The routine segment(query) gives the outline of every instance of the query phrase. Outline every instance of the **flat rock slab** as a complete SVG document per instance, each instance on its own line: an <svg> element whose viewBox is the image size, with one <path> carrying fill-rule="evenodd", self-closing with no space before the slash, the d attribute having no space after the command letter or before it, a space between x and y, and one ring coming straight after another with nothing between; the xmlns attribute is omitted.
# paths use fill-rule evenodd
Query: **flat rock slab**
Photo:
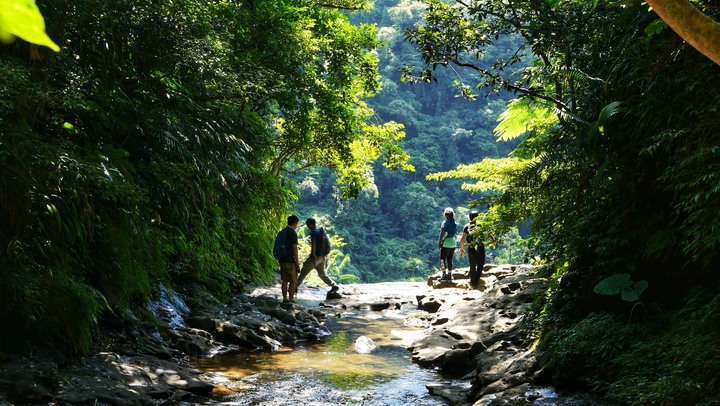
<svg viewBox="0 0 720 406"><path fill-rule="evenodd" d="M438 368L447 377L454 377L469 381L469 385L464 386L453 383L436 383L427 389L432 393L443 397L451 404L471 405L512 404L509 400L503 404L503 399L523 399L529 397L529 382L533 371L537 364L532 350L528 350L525 346L522 324L529 303L546 289L546 280L536 276L532 266L498 266L486 265L479 286L472 289L467 278L468 268L453 270L453 281L440 281L440 274L429 276L427 285L434 289L426 296L418 298L422 310L427 302L435 305L429 310L430 322L423 335L410 346L413 361L422 366Z"/></svg>
<svg viewBox="0 0 720 406"><path fill-rule="evenodd" d="M202 379L202 371L194 368L181 366L176 363L148 356L122 356L108 352L96 354L86 359L80 364L67 369L64 373L69 376L68 380L60 383L60 387L55 399L59 401L74 404L89 404L104 403L114 405L150 404L159 399L177 401L195 395L206 395L215 387Z"/></svg>

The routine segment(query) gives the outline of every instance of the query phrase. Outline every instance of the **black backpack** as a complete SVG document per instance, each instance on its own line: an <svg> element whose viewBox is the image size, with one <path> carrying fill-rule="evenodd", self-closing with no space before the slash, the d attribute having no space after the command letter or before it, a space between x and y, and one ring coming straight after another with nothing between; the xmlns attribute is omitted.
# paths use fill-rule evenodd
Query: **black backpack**
<svg viewBox="0 0 720 406"><path fill-rule="evenodd" d="M477 226L470 223L468 223L468 234L466 240L467 243L470 244L473 242L473 234L475 231L477 227Z"/></svg>
<svg viewBox="0 0 720 406"><path fill-rule="evenodd" d="M323 255L327 255L329 254L331 249L329 237L326 235L323 227L320 227L319 230L320 235L322 239L322 247Z"/></svg>
<svg viewBox="0 0 720 406"><path fill-rule="evenodd" d="M286 227L279 231L276 237L274 242L273 255L276 259L281 260L287 259L289 255L289 250L287 246L287 227Z"/></svg>

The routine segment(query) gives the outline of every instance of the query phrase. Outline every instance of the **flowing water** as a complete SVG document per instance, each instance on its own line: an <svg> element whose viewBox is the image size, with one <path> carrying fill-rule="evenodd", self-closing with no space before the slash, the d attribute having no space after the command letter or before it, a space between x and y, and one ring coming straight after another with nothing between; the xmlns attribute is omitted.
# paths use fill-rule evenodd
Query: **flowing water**
<svg viewBox="0 0 720 406"><path fill-rule="evenodd" d="M446 399L430 395L426 385L446 387L462 392L469 389L470 381L446 380L435 370L423 369L412 363L407 347L424 334L414 305L396 310L371 311L366 305L364 310L350 310L325 318L325 324L332 333L325 343L301 343L293 348L284 347L275 353L243 351L219 354L209 358L195 358L190 361L207 372L215 386L210 399L201 401L204 405L303 405L316 406L337 405L410 406L450 405ZM583 393L558 394L553 388L529 386L524 396L512 400L535 406L599 406L592 398ZM401 288L394 284L373 284L373 292L378 297L409 298L423 291L423 284L404 283ZM307 308L317 307L324 298L324 291L302 289L298 302ZM157 305L159 310L176 307L171 294L167 301ZM274 290L255 290L257 294L279 294ZM482 398L487 403L493 402L496 396L492 394Z"/></svg>
<svg viewBox="0 0 720 406"><path fill-rule="evenodd" d="M335 405L339 404L362 405L446 405L443 399L429 395L425 383L436 382L440 378L436 371L421 368L411 362L409 351L403 346L413 341L421 332L419 328L405 325L406 312L386 310L382 312L359 312L341 317L328 317L324 322L332 334L325 343L309 343L293 348L283 348L275 353L228 353L209 358L199 358L191 361L198 367L213 374L216 388L211 395L220 404L229 405ZM362 343L368 343L366 339L356 346L356 340L361 337L370 338L377 348L368 353L359 353L368 349Z"/></svg>

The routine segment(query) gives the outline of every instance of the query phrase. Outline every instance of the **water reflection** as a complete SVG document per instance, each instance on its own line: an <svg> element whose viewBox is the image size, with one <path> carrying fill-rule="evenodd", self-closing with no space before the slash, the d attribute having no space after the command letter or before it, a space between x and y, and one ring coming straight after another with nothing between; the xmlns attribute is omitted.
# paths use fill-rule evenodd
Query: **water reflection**
<svg viewBox="0 0 720 406"><path fill-rule="evenodd" d="M326 325L333 333L326 343L301 346L294 349L284 348L275 353L247 353L223 354L207 359L196 359L192 362L204 370L214 372L217 388L213 393L216 400L229 405L333 405L337 404L390 405L410 404L417 405L445 405L442 400L429 395L424 385L437 379L436 372L422 369L411 363L409 352L402 345L421 333L418 328L404 325L403 318L397 314L387 313L381 318L377 318L379 313L374 316L362 315L339 318L327 318ZM355 351L355 342L362 335L373 340L377 347L372 353L361 354Z"/></svg>

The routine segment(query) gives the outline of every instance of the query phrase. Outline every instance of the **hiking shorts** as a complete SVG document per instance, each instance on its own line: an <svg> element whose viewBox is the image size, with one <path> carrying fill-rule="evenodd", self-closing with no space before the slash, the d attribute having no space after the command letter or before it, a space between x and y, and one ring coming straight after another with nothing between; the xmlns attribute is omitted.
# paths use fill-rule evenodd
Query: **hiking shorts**
<svg viewBox="0 0 720 406"><path fill-rule="evenodd" d="M284 263L280 262L280 274L282 282L288 282L292 284L296 284L298 276L297 268L295 263Z"/></svg>

